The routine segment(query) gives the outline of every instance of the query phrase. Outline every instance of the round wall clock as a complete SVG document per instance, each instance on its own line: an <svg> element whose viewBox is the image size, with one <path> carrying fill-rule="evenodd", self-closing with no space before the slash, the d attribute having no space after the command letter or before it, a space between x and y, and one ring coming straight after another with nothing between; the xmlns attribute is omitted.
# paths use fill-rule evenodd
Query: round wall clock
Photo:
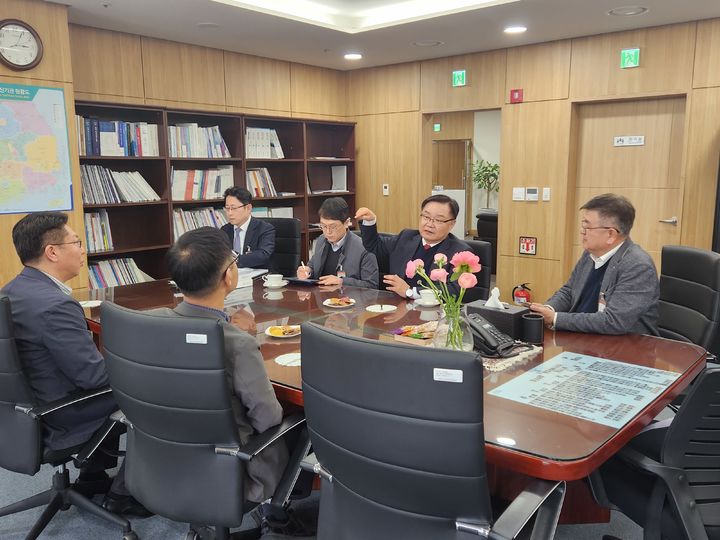
<svg viewBox="0 0 720 540"><path fill-rule="evenodd" d="M12 69L17 70L26 70L35 67L41 60L43 52L43 47L42 42L37 32L28 24L22 21L14 19L5 19L0 22L0 62Z"/></svg>

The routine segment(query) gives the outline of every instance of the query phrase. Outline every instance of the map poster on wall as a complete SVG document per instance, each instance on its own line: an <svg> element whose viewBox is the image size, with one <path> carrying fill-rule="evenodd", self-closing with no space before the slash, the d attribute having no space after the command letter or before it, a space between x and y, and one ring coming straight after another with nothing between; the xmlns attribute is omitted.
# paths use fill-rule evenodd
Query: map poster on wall
<svg viewBox="0 0 720 540"><path fill-rule="evenodd" d="M72 210L72 183L64 93L63 89L0 83L0 213L25 213L37 211Z"/></svg>

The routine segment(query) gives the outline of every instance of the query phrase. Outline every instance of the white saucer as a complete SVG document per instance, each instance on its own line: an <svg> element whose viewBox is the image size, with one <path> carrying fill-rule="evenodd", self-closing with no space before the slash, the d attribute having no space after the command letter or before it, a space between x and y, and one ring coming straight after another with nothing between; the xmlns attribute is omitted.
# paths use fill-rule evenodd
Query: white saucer
<svg viewBox="0 0 720 540"><path fill-rule="evenodd" d="M287 280L282 280L279 285L270 285L270 284L266 282L264 283L264 287L271 289L278 289L284 287L289 284Z"/></svg>
<svg viewBox="0 0 720 540"><path fill-rule="evenodd" d="M342 309L351 307L355 305L356 304L355 300L351 298L352 302L352 303L344 305L335 305L330 303L330 299L329 298L321 303L325 306L329 308L338 309Z"/></svg>
<svg viewBox="0 0 720 540"><path fill-rule="evenodd" d="M422 307L435 307L440 305L440 302L436 299L430 301L426 301L420 298L415 300L416 304Z"/></svg>
<svg viewBox="0 0 720 540"><path fill-rule="evenodd" d="M84 308L91 308L100 306L102 302L101 300L88 300L84 301L79 301L80 305Z"/></svg>
<svg viewBox="0 0 720 540"><path fill-rule="evenodd" d="M296 367L301 365L301 354L297 352L280 355L273 360L280 365L285 366L292 367Z"/></svg>
<svg viewBox="0 0 720 540"><path fill-rule="evenodd" d="M285 326L289 326L297 330L297 332L292 334L284 335L275 335L270 332L271 328L277 327L273 326L267 328L264 333L270 337L281 339L291 338L299 336L301 333L299 325L282 325Z"/></svg>
<svg viewBox="0 0 720 540"><path fill-rule="evenodd" d="M365 307L367 311L375 313L389 313L395 311L397 308L397 306L389 304L376 304Z"/></svg>

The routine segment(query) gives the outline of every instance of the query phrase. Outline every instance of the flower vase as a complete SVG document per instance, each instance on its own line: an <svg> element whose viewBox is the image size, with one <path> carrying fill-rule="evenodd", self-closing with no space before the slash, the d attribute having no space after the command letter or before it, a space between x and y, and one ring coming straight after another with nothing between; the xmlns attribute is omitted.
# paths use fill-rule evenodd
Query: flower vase
<svg viewBox="0 0 720 540"><path fill-rule="evenodd" d="M472 332L469 324L462 315L460 310L460 306L451 306L445 305L434 336L432 345L436 348L441 348L464 351L472 351L474 346Z"/></svg>

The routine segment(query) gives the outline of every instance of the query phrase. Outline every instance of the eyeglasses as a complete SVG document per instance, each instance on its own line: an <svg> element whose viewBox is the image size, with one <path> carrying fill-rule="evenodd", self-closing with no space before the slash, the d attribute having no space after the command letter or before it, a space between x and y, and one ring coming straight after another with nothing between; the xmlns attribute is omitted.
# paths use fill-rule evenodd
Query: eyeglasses
<svg viewBox="0 0 720 540"><path fill-rule="evenodd" d="M51 243L47 245L69 245L76 244L78 248L82 248L82 240L77 240L75 241L66 242L58 243Z"/></svg>
<svg viewBox="0 0 720 540"><path fill-rule="evenodd" d="M455 221L456 218L444 219L434 218L430 216L425 214L421 214L420 217L422 223L427 224L429 223L433 225L442 224L449 223L447 222Z"/></svg>
<svg viewBox="0 0 720 540"><path fill-rule="evenodd" d="M319 224L319 228L324 232L328 232L331 233L335 232L340 229L346 224L343 223L339 223L341 224L330 224L332 225Z"/></svg>
<svg viewBox="0 0 720 540"><path fill-rule="evenodd" d="M233 250L231 250L231 254L233 258L229 265L226 268L223 272L221 276L221 280L222 280L227 271L234 265L236 265L237 261L240 256L240 254Z"/></svg>
<svg viewBox="0 0 720 540"><path fill-rule="evenodd" d="M240 206L224 206L224 210L228 212L235 211L236 211L247 206L248 206L249 202L248 204L244 204Z"/></svg>
<svg viewBox="0 0 720 540"><path fill-rule="evenodd" d="M580 227L581 233L585 235L588 230L614 230L618 233L620 232L617 228L613 227L601 226L592 227L584 226L581 223Z"/></svg>

